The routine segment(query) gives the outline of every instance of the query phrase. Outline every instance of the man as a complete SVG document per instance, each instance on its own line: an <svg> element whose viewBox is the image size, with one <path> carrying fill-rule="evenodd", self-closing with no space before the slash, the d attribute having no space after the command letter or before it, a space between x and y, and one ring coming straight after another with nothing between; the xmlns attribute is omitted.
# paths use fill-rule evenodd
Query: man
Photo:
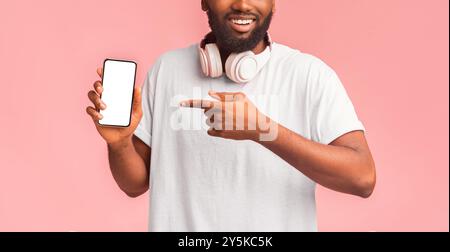
<svg viewBox="0 0 450 252"><path fill-rule="evenodd" d="M375 166L364 135L364 129L342 84L334 71L319 59L282 45L270 42L267 33L275 7L275 0L202 0L201 7L207 13L212 31L202 44L166 53L158 60L148 74L142 90L136 88L131 125L127 128L106 128L98 125L101 114L97 112L107 106L98 98L102 91L101 81L97 81L88 95L95 107L88 107L87 112L94 120L97 130L107 143L112 174L122 190L131 197L138 197L150 189L150 210L149 227L151 231L316 231L315 183L334 190L367 198L371 195L375 184ZM252 51L256 56L271 55L260 65L256 75L245 83L234 82L227 61L231 56ZM217 78L211 78L211 59L199 63L198 57L207 46L214 43L218 49L220 67L214 71L227 73ZM244 77L250 65L240 69ZM100 77L103 69L98 69Z"/></svg>

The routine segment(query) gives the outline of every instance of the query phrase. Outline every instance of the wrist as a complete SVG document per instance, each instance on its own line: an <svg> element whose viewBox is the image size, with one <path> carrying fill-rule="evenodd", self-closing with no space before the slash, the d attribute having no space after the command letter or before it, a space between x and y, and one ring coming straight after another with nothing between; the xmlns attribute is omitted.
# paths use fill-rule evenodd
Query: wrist
<svg viewBox="0 0 450 252"><path fill-rule="evenodd" d="M259 137L260 131L258 130L246 130L246 135L245 139L252 141L257 142L259 141Z"/></svg>
<svg viewBox="0 0 450 252"><path fill-rule="evenodd" d="M258 126L255 132L252 136L252 140L257 143L264 145L268 143L269 142L273 142L277 140L278 139L279 129L280 125L278 123L267 116L263 115L264 116L260 118L258 122Z"/></svg>
<svg viewBox="0 0 450 252"><path fill-rule="evenodd" d="M108 147L110 147L112 149L121 149L126 148L126 147L131 145L132 144L132 140L131 136L129 137L128 137L121 139L109 142L107 142Z"/></svg>

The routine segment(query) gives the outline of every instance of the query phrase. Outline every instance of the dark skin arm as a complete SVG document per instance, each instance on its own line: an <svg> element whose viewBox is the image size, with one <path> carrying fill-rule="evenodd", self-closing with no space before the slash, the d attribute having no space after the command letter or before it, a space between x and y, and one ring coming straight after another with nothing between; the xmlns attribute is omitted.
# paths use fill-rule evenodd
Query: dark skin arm
<svg viewBox="0 0 450 252"><path fill-rule="evenodd" d="M152 149L141 140L137 137L133 135L133 143L136 150L139 155L143 160L146 165L148 174L150 171L151 151L151 150Z"/></svg>
<svg viewBox="0 0 450 252"><path fill-rule="evenodd" d="M278 138L274 141L257 141L307 176L323 186L336 191L356 195L365 198L369 197L372 193L374 188L376 179L374 162L363 132L359 131L350 132L338 138L328 145L326 145L311 141L303 137L280 125L279 128Z"/></svg>
<svg viewBox="0 0 450 252"><path fill-rule="evenodd" d="M126 140L108 145L108 154L110 167L113 177L121 189L130 197L135 198L145 193L149 188L149 181L151 148L144 143L140 139L133 135L131 140Z"/></svg>
<svg viewBox="0 0 450 252"><path fill-rule="evenodd" d="M137 197L145 193L149 187L150 161L151 148L144 143L133 134L142 117L141 96L140 88L136 88L134 93L133 106L130 126L125 128L109 127L102 127L98 122L102 117L99 111L105 109L107 105L101 100L100 96L103 92L103 88L101 80L97 80L94 84L93 90L88 91L88 96L93 105L86 108L86 112L92 119L98 132L107 144L110 169L114 178L121 190L131 197ZM97 72L100 78L103 74L103 69L99 68Z"/></svg>

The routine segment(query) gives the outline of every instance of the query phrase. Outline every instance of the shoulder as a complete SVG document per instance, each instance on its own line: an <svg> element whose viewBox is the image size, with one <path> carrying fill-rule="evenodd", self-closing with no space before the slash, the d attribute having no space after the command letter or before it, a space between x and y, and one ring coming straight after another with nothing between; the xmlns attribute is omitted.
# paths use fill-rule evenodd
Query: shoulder
<svg viewBox="0 0 450 252"><path fill-rule="evenodd" d="M298 79L298 83L302 83L306 88L306 92L310 97L312 102L322 99L324 93L334 93L344 89L340 79L334 69L320 58L311 54L300 51L281 44L276 44L274 48L274 59L275 63L282 67L281 71L285 74L290 74Z"/></svg>
<svg viewBox="0 0 450 252"><path fill-rule="evenodd" d="M197 53L197 44L196 44L186 47L173 50L169 51L168 51L159 56L157 62L160 62L162 64L177 64L181 62L185 62L185 61L193 58Z"/></svg>
<svg viewBox="0 0 450 252"><path fill-rule="evenodd" d="M192 65L197 58L197 44L194 44L187 47L171 50L164 53L159 56L155 61L149 70L147 75L149 76L153 74L172 73L176 69L180 70L188 68Z"/></svg>
<svg viewBox="0 0 450 252"><path fill-rule="evenodd" d="M307 53L301 51L279 43L274 43L273 47L273 51L274 59L275 63L280 65L284 67L290 68L293 70L300 71L305 74L316 76L321 75L326 75L328 76L334 74L334 70L330 66L317 56Z"/></svg>

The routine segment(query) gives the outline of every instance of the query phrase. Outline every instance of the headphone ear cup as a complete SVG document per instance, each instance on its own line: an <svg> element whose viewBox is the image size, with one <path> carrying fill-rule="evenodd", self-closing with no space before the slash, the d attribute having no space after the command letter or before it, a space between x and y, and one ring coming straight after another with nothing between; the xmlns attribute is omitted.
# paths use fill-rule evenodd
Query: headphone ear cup
<svg viewBox="0 0 450 252"><path fill-rule="evenodd" d="M250 51L242 53L236 54L231 54L228 58L226 62L225 69L226 67L226 73L229 79L237 83L244 83L248 82L255 77L258 71L258 63L256 57L254 53Z"/></svg>
<svg viewBox="0 0 450 252"><path fill-rule="evenodd" d="M235 68L235 61L238 55L239 54L233 53L228 56L228 57L225 64L225 72L227 76L230 80L235 81L233 68L234 70Z"/></svg>
<svg viewBox="0 0 450 252"><path fill-rule="evenodd" d="M208 57L209 69L209 76L213 78L216 78L222 76L223 72L223 70L220 52L216 44L212 43L213 44L206 44L205 49L207 59Z"/></svg>
<svg viewBox="0 0 450 252"><path fill-rule="evenodd" d="M210 64L208 60L208 58L204 49L200 47L199 46L198 51L200 60L202 71L205 76L210 76Z"/></svg>

